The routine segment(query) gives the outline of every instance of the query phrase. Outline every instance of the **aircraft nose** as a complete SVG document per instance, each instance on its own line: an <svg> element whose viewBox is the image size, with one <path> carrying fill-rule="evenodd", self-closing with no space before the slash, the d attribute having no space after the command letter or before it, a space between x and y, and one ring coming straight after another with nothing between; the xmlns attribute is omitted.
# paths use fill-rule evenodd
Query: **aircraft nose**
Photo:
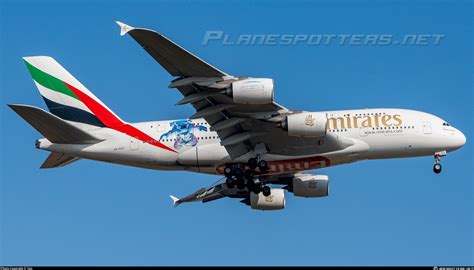
<svg viewBox="0 0 474 270"><path fill-rule="evenodd" d="M457 139L460 146L460 147L464 146L466 142L466 138L464 134L460 131L458 129L458 136L457 134L458 139Z"/></svg>
<svg viewBox="0 0 474 270"><path fill-rule="evenodd" d="M453 135L452 142L451 142L453 150L458 149L465 145L466 141L466 137L465 136L461 131L457 130L456 129L456 133Z"/></svg>

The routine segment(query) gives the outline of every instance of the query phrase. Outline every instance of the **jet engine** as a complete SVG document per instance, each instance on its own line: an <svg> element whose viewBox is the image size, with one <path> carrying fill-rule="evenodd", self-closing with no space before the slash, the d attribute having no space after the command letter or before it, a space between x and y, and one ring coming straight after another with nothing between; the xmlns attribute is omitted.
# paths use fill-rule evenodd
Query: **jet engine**
<svg viewBox="0 0 474 270"><path fill-rule="evenodd" d="M304 112L290 115L289 114L286 118L282 123L282 128L287 131L290 136L309 137L324 137L326 134L326 129L327 119L325 113L317 112Z"/></svg>
<svg viewBox="0 0 474 270"><path fill-rule="evenodd" d="M227 90L226 94L233 98L233 102L239 104L268 104L273 102L274 96L274 88L273 79L265 78L249 78L247 79L240 80L232 83L230 89Z"/></svg>
<svg viewBox="0 0 474 270"><path fill-rule="evenodd" d="M319 197L323 197L328 196L329 190L329 179L327 175L298 174L297 174L289 184L288 189L289 191L294 193L295 196L302 197L310 198Z"/></svg>
<svg viewBox="0 0 474 270"><path fill-rule="evenodd" d="M252 209L261 210L277 210L284 209L285 207L285 190L281 189L272 189L270 195L265 197L261 191L258 195L252 192L250 192L250 205Z"/></svg>

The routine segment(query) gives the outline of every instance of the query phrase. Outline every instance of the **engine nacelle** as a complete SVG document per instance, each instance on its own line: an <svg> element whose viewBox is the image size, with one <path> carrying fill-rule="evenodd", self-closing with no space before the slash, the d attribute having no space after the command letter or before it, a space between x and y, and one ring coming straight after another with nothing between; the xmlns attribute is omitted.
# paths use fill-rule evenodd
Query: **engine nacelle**
<svg viewBox="0 0 474 270"><path fill-rule="evenodd" d="M231 91L227 94L233 98L233 102L239 104L268 104L273 102L274 96L274 88L273 79L263 78L249 78L233 82L231 86Z"/></svg>
<svg viewBox="0 0 474 270"><path fill-rule="evenodd" d="M310 137L324 137L326 134L326 130L327 118L325 113L317 112L304 112L290 115L289 114L286 118L282 123L282 128L288 131L289 136Z"/></svg>
<svg viewBox="0 0 474 270"><path fill-rule="evenodd" d="M292 179L292 189L290 189L294 194L295 196L304 197L323 197L328 196L329 190L329 179L327 175L298 174Z"/></svg>
<svg viewBox="0 0 474 270"><path fill-rule="evenodd" d="M271 194L268 196L264 196L262 192L261 191L258 195L252 192L250 192L250 205L252 209L261 210L277 210L284 209L285 207L285 190L281 189L271 189Z"/></svg>

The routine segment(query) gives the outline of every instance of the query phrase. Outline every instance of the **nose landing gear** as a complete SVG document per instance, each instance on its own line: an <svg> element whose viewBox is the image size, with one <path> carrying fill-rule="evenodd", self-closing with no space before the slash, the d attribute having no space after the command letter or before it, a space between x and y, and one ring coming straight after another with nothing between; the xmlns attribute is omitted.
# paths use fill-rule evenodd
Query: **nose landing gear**
<svg viewBox="0 0 474 270"><path fill-rule="evenodd" d="M440 151L442 152L437 152L434 154L434 158L435 162L433 169L434 173L438 174L442 171L442 167L440 163L441 159L441 157L446 156L446 151Z"/></svg>
<svg viewBox="0 0 474 270"><path fill-rule="evenodd" d="M433 171L437 174L439 174L441 172L442 168L441 164L437 163L435 163L433 169Z"/></svg>

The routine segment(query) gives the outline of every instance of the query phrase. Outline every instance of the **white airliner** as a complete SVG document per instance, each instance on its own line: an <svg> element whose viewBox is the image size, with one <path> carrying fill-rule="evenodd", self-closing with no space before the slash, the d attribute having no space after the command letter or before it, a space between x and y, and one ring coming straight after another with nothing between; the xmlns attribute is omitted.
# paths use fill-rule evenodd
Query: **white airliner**
<svg viewBox="0 0 474 270"><path fill-rule="evenodd" d="M225 176L209 188L203 188L181 199L171 196L175 207L184 202L206 202L225 197L238 198L253 209L266 210L284 209L286 191L301 197L323 197L328 195L328 176L305 173L307 171L364 160L426 156L434 156L434 173L441 173L440 157L465 145L466 139L463 133L440 118L431 114L412 110L388 108L313 112L288 109L274 102L274 84L272 79L232 76L210 65L155 31L132 27L117 21L121 29L121 35L128 34L137 42L168 72L175 78L168 87L178 89L183 96L178 105L191 104L197 112L188 119L132 123L122 120L83 85L51 57L43 56L24 57L25 63L50 112L29 105L9 104L12 109L45 137L36 141L36 148L52 152L40 168L52 168L64 166L82 158L144 168L160 170L179 170ZM276 185L282 188L269 188Z"/></svg>

